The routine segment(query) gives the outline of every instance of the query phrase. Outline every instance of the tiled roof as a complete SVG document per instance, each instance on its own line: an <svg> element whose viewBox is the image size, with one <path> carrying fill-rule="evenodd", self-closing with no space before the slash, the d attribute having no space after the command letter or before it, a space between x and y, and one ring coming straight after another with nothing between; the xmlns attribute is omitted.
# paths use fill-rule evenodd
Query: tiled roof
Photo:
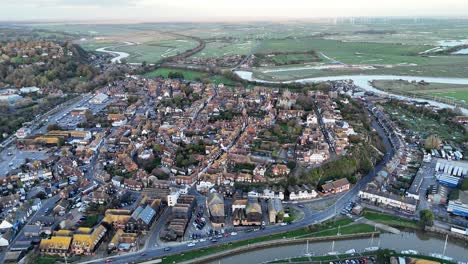
<svg viewBox="0 0 468 264"><path fill-rule="evenodd" d="M43 239L41 240L39 248L44 250L53 249L68 250L69 247L72 240L72 238L71 237L57 236L53 236L49 239Z"/></svg>

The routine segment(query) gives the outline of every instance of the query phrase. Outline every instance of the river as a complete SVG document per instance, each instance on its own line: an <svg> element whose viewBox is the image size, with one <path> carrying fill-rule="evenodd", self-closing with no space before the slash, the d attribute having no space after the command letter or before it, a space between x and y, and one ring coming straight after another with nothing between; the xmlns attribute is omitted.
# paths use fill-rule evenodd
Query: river
<svg viewBox="0 0 468 264"><path fill-rule="evenodd" d="M135 43L131 42L124 42L124 44L115 46L104 47L96 49L97 52L102 52L107 53L115 57L111 59L112 64L113 63L121 63L121 60L128 57L130 55L129 53L116 51L110 50L106 50L108 49L112 49L125 46L129 46L136 45Z"/></svg>
<svg viewBox="0 0 468 264"><path fill-rule="evenodd" d="M426 255L433 253L442 253L445 241L444 237L439 237L434 235L430 235L419 232L415 233L411 232L403 232L397 235L385 233L374 239L370 238L335 241L334 251L342 253L350 249L354 249L360 253L367 247L380 245L381 248L393 249L397 251L412 249L417 251L421 254ZM296 245L289 245L263 249L255 250L237 255L229 256L213 262L212 264L222 263L223 264L236 264L240 263L247 264L260 263L280 259L303 256L306 251L306 244L298 244ZM446 250L445 255L453 258L458 261L468 261L468 247L462 242L450 240L449 238ZM332 241L326 242L309 242L309 252L317 256L324 255L332 251Z"/></svg>
<svg viewBox="0 0 468 264"><path fill-rule="evenodd" d="M466 49L462 49L452 53L452 54L457 55L468 55L468 48L464 48Z"/></svg>
<svg viewBox="0 0 468 264"><path fill-rule="evenodd" d="M300 83L346 80L352 80L356 85L364 90L374 92L374 93L384 95L403 100L409 100L427 103L440 108L447 108L454 109L453 105L442 103L437 101L419 98L411 98L406 96L394 94L374 88L369 82L375 80L394 80L417 81L423 80L430 83L436 83L459 84L468 85L468 78L431 77L411 76L387 75L344 75L340 76L332 76L298 79L284 82L282 83L302 82ZM236 71L237 75L245 80L268 83L281 83L279 82L262 80L254 77L252 72L246 71ZM464 108L461 108L464 115L468 115L468 109Z"/></svg>

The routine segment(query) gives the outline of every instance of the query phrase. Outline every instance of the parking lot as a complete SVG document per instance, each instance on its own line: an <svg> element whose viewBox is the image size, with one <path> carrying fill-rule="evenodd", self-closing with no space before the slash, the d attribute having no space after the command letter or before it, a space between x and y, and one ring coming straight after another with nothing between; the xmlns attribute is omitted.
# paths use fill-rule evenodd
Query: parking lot
<svg viewBox="0 0 468 264"><path fill-rule="evenodd" d="M9 147L0 152L0 177L4 177L12 170L18 169L20 166L26 162L26 159L31 160L42 160L46 159L50 155L45 151L25 151L17 149L14 145Z"/></svg>
<svg viewBox="0 0 468 264"><path fill-rule="evenodd" d="M69 129L71 130L76 129L79 124L85 122L86 118L82 115L74 116L70 114L70 111L64 113L60 116L56 117L53 121L54 121L61 127L65 129ZM81 108L89 110L92 114L93 115L95 115L103 110L107 105L111 103L111 100L108 99L102 103L98 104L94 103L90 103L89 101L80 101L80 103L75 106L75 110L77 108Z"/></svg>

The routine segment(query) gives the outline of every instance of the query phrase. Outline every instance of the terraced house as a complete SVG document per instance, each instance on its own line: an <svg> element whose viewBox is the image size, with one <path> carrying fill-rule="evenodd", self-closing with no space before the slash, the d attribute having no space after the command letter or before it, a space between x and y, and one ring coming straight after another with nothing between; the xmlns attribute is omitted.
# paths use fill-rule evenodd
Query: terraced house
<svg viewBox="0 0 468 264"><path fill-rule="evenodd" d="M53 255L64 256L68 255L69 253L70 246L72 239L71 237L63 236L53 236L49 239L42 239L39 246L39 250L41 254Z"/></svg>
<svg viewBox="0 0 468 264"><path fill-rule="evenodd" d="M73 234L73 241L71 246L71 250L73 254L80 255L82 254L87 255L92 255L106 233L108 231L104 226L100 225L92 230L86 234Z"/></svg>

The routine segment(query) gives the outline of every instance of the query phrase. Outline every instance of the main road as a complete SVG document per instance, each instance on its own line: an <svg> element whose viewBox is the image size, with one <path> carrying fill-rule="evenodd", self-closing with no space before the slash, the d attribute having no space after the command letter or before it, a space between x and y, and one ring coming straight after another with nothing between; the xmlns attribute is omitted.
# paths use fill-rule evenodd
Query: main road
<svg viewBox="0 0 468 264"><path fill-rule="evenodd" d="M278 225L268 226L265 229L246 233L240 233L236 236L230 236L226 238L219 239L216 245L228 243L270 235L276 233L285 232L302 228L331 219L347 205L351 201L355 199L362 188L373 179L378 172L381 171L390 160L394 153L393 149L388 138L383 130L374 119L371 124L376 130L384 142L387 152L382 160L376 165L374 169L365 176L350 190L337 199L335 203L327 208L319 212L304 211L304 217L300 220L285 226ZM135 263L144 261L148 259L162 258L167 255L171 255L193 250L210 247L214 245L210 240L198 243L192 247L188 247L186 243L182 243L172 247L170 251L165 251L163 247L159 248L154 248L147 244L140 252L134 252L122 255L108 257L115 263ZM96 259L82 263L102 263L107 259Z"/></svg>

